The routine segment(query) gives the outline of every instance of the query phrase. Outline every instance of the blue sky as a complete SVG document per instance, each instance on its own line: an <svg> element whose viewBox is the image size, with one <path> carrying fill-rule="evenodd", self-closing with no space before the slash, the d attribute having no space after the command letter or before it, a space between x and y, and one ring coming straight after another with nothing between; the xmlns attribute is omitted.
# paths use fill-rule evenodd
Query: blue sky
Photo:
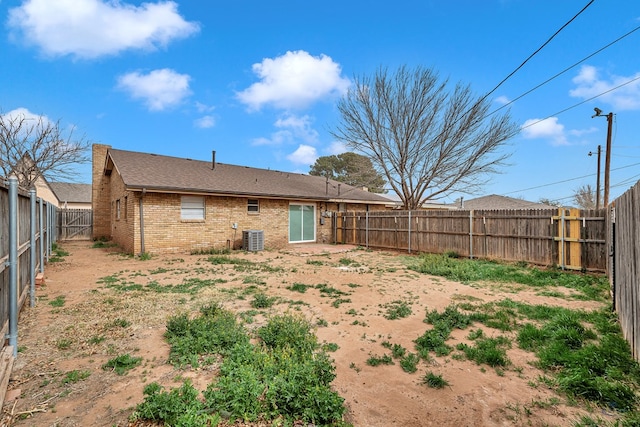
<svg viewBox="0 0 640 427"><path fill-rule="evenodd" d="M380 65L393 70L402 65L432 67L452 82L467 82L479 96L491 90L585 6L590 0L429 0L300 2L292 0L212 2L198 1L0 0L2 22L0 82L0 114L40 115L92 140L121 149L208 160L215 149L219 162L306 173L316 157L337 154L345 150L327 131L337 123L336 101L347 90L354 76L371 75ZM512 116L524 128L504 147L511 155L508 166L478 193L464 197L498 194L535 201L541 198L562 199L568 203L574 190L584 184L596 185L597 157L587 155L606 143L607 123L605 117L592 117L595 107L614 114L611 165L611 197L617 197L640 178L640 31L636 31L510 105ZM490 96L496 109L640 26L640 2L633 0L595 0L591 5ZM91 182L89 166L78 168L78 182Z"/></svg>

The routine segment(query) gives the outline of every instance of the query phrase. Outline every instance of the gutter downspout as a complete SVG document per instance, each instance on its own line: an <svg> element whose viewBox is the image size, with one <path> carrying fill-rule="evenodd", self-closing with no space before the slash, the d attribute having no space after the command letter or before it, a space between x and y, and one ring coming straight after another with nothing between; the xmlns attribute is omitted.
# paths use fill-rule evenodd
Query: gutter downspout
<svg viewBox="0 0 640 427"><path fill-rule="evenodd" d="M141 250L141 254L145 253L144 227L144 222L143 201L143 197L146 193L146 188L143 188L141 194L139 201L140 221L140 230Z"/></svg>

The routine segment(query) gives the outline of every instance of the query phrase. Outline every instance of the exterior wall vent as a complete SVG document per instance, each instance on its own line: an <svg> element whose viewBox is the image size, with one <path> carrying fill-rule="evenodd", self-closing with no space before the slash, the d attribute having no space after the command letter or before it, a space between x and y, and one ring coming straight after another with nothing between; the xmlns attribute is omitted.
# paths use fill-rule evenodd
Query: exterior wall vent
<svg viewBox="0 0 640 427"><path fill-rule="evenodd" d="M260 251L264 250L264 234L263 230L243 230L243 249L247 251Z"/></svg>

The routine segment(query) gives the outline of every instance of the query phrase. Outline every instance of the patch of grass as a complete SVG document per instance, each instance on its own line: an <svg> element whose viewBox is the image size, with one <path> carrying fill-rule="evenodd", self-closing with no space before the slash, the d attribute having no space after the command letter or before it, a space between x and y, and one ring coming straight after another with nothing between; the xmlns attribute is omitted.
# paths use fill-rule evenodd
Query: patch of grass
<svg viewBox="0 0 640 427"><path fill-rule="evenodd" d="M129 327L132 323L126 319L121 318L117 318L113 320L109 322L108 322L106 326L112 328L114 327L125 328Z"/></svg>
<svg viewBox="0 0 640 427"><path fill-rule="evenodd" d="M509 264L486 260L478 260L460 259L445 255L423 254L417 263L410 264L408 268L421 273L445 277L451 280L467 283L478 282L516 283L538 288L554 288L558 286L573 289L581 294L581 298L590 300L605 301L608 297L609 288L608 279L603 275L584 274L551 269L542 269L520 264Z"/></svg>
<svg viewBox="0 0 640 427"><path fill-rule="evenodd" d="M429 352L434 351L438 356L448 355L452 350L452 348L446 344L452 329L445 324L439 324L434 326L434 328L426 331L423 335L414 340L416 349L423 357L427 356Z"/></svg>
<svg viewBox="0 0 640 427"><path fill-rule="evenodd" d="M218 377L204 392L205 406L219 413L228 413L231 419L238 418L250 422L260 419L271 420L282 417L286 425L292 425L295 419L318 425L332 425L342 418L344 411L343 399L330 389L330 383L335 377L335 369L325 352L317 352L317 339L310 331L310 324L300 317L285 315L272 317L266 325L256 331L263 345L255 347L248 342L234 346L230 354L223 360Z"/></svg>
<svg viewBox="0 0 640 427"><path fill-rule="evenodd" d="M140 253L137 258L141 261L147 261L152 259L152 255L151 254L147 252L142 252L144 253Z"/></svg>
<svg viewBox="0 0 640 427"><path fill-rule="evenodd" d="M431 372L427 372L423 378L423 384L427 385L428 387L436 389L440 389L445 387L450 384L443 378L441 374L435 374Z"/></svg>
<svg viewBox="0 0 640 427"><path fill-rule="evenodd" d="M291 285L286 287L288 290L301 293L305 293L310 286L302 283L294 283Z"/></svg>
<svg viewBox="0 0 640 427"><path fill-rule="evenodd" d="M201 308L201 315L191 320L187 314L182 314L171 317L168 321L165 336L171 347L168 361L179 368L189 364L193 367L199 367L201 360L200 355L218 354L225 355L229 354L234 346L248 343L249 339L244 329L237 321L234 314L218 305L213 305Z"/></svg>
<svg viewBox="0 0 640 427"><path fill-rule="evenodd" d="M389 365L393 365L395 364L392 357L387 354L385 354L381 356L371 356L367 359L366 363L370 366Z"/></svg>
<svg viewBox="0 0 640 427"><path fill-rule="evenodd" d="M498 337L496 338L480 338L476 339L474 345L470 346L466 344L458 344L457 349L463 351L468 360L472 360L479 364L486 364L492 367L502 367L506 366L510 363L505 350L510 347L510 343L508 339L504 337Z"/></svg>
<svg viewBox="0 0 640 427"><path fill-rule="evenodd" d="M200 249L191 251L191 255L227 255L231 253L231 250L227 248L220 249L214 248L202 248L204 249Z"/></svg>
<svg viewBox="0 0 640 427"><path fill-rule="evenodd" d="M130 370L134 368L142 363L142 357L132 357L129 353L121 355L107 361L103 366L102 364L102 369L106 370L110 370L114 371L117 375L125 375Z"/></svg>
<svg viewBox="0 0 640 427"><path fill-rule="evenodd" d="M419 363L420 359L418 355L414 353L410 353L400 359L400 365L403 371L410 373L415 373L417 370L417 364Z"/></svg>
<svg viewBox="0 0 640 427"><path fill-rule="evenodd" d="M250 304L253 308L268 308L274 305L278 298L276 297L269 297L263 293L256 293L253 299Z"/></svg>
<svg viewBox="0 0 640 427"><path fill-rule="evenodd" d="M320 266L324 265L324 262L320 260L315 260L307 259L306 262L307 265L313 265Z"/></svg>
<svg viewBox="0 0 640 427"><path fill-rule="evenodd" d="M98 240L93 243L92 248L110 248L119 246L116 243L107 241Z"/></svg>
<svg viewBox="0 0 640 427"><path fill-rule="evenodd" d="M339 349L339 345L336 343L326 343L322 345L322 349L327 352L334 352L338 350Z"/></svg>
<svg viewBox="0 0 640 427"><path fill-rule="evenodd" d="M226 283L226 280L220 278L212 279L185 278L182 283L174 285L170 284L166 285L162 285L155 281L149 282L144 289L145 290L160 293L189 294L194 295L203 289L213 287L218 284L222 283Z"/></svg>
<svg viewBox="0 0 640 427"><path fill-rule="evenodd" d="M349 293L340 290L331 286L329 286L325 284L319 284L314 287L318 289L323 296L336 297L345 295L349 295Z"/></svg>
<svg viewBox="0 0 640 427"><path fill-rule="evenodd" d="M89 344L93 344L93 345L102 343L103 342L106 340L106 337L102 336L92 336L88 341Z"/></svg>
<svg viewBox="0 0 640 427"><path fill-rule="evenodd" d="M53 263L54 262L60 262L64 261L64 257L68 256L69 252L65 251L65 250L58 246L58 244L54 242L51 247L51 250L52 254L49 258L48 261Z"/></svg>
<svg viewBox="0 0 640 427"><path fill-rule="evenodd" d="M411 315L412 311L410 305L406 301L400 300L396 300L389 303L383 305L382 307L386 309L384 316L387 319L391 320L395 320L401 318L405 318Z"/></svg>
<svg viewBox="0 0 640 427"><path fill-rule="evenodd" d="M58 296L54 299L50 301L49 300L49 305L51 305L53 307L60 307L64 306L66 301L65 300L66 297L63 295L59 295L61 296Z"/></svg>
<svg viewBox="0 0 640 427"><path fill-rule="evenodd" d="M70 348L73 342L71 339L65 338L60 338L55 343L57 348L61 350L65 350Z"/></svg>
<svg viewBox="0 0 640 427"><path fill-rule="evenodd" d="M87 378L91 375L91 371L87 370L74 370L67 372L61 380L62 384L75 383L83 380Z"/></svg>
<svg viewBox="0 0 640 427"><path fill-rule="evenodd" d="M618 326L615 332L609 323L611 314L603 312L588 313L567 311L559 313L540 326L525 324L518 334L517 341L521 348L534 352L538 358L538 367L556 374L555 386L570 396L586 399L618 410L627 411L635 408L637 403L636 392L640 386L640 368L631 355L628 343L624 340ZM600 335L582 324L587 318L593 322Z"/></svg>
<svg viewBox="0 0 640 427"><path fill-rule="evenodd" d="M346 303L351 303L351 299L347 298L336 298L332 303L331 305L335 308L338 308L341 304Z"/></svg>
<svg viewBox="0 0 640 427"><path fill-rule="evenodd" d="M146 420L152 420L161 422L165 425L174 426L217 426L222 418L217 414L210 414L205 410L203 401L199 398L199 392L192 384L190 380L185 380L181 387L167 391L155 381L144 388L143 393L145 397L143 402L137 406L131 417L131 421Z"/></svg>

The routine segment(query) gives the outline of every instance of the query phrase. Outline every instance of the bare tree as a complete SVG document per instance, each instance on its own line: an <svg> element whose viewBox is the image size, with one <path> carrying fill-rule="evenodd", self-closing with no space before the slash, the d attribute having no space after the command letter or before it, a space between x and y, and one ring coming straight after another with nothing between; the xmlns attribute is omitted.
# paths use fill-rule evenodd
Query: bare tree
<svg viewBox="0 0 640 427"><path fill-rule="evenodd" d="M416 209L426 201L446 196L454 192L470 193L487 182L489 174L497 172L509 155L500 152L507 139L517 133L519 127L511 120L509 112L488 117L489 103L485 97L474 97L469 86L458 83L452 91L448 89L448 80L441 80L434 70L421 67L411 70L404 66L391 76L385 68L379 69L373 77L356 77L353 87L337 104L341 115L339 123L330 133L351 148L368 156L379 170L383 172L389 185L400 197L406 209Z"/></svg>
<svg viewBox="0 0 640 427"><path fill-rule="evenodd" d="M581 209L596 209L596 190L593 189L590 184L586 184L581 186L574 191L573 198L574 203Z"/></svg>
<svg viewBox="0 0 640 427"><path fill-rule="evenodd" d="M19 184L26 188L30 188L40 176L61 180L74 180L74 166L90 161L89 150L91 143L84 136L76 137L72 128L64 132L60 126L60 121L52 122L42 116L35 116L22 112L15 111L8 114L0 115L0 172L6 177L14 173L18 178Z"/></svg>

